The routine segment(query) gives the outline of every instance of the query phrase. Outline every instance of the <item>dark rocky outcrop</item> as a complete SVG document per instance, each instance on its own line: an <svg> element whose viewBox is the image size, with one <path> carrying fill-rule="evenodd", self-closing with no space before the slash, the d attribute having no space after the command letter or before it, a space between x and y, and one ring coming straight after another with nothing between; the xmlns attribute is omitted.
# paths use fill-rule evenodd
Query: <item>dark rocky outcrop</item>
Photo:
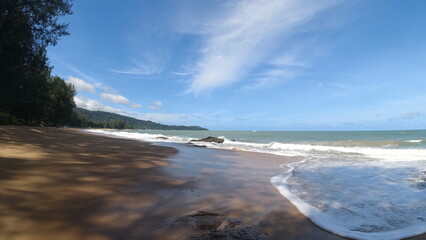
<svg viewBox="0 0 426 240"><path fill-rule="evenodd" d="M170 139L169 138L161 136L157 137L155 138L157 139L166 140Z"/></svg>
<svg viewBox="0 0 426 240"><path fill-rule="evenodd" d="M207 142L222 143L224 142L224 139L215 137L208 136L210 137L203 138L196 140L190 140L194 142L194 141L197 142Z"/></svg>
<svg viewBox="0 0 426 240"><path fill-rule="evenodd" d="M191 224L196 228L203 231L200 235L187 237L187 240L238 240L268 240L270 239L268 235L260 230L256 225L244 225L241 221L234 219L215 213L204 211L197 211L197 212L183 216L178 219L178 222L187 223Z"/></svg>

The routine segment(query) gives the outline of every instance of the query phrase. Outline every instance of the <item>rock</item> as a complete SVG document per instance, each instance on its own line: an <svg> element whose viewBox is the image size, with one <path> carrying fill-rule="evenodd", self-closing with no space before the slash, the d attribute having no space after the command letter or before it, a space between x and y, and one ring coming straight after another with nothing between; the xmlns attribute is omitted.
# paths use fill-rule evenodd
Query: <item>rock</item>
<svg viewBox="0 0 426 240"><path fill-rule="evenodd" d="M160 139L165 140L170 139L166 137L158 136L160 137L156 137L156 139Z"/></svg>
<svg viewBox="0 0 426 240"><path fill-rule="evenodd" d="M193 144L191 141L190 143L189 141L188 146L194 147L198 147L205 148L208 146L203 145L199 145Z"/></svg>
<svg viewBox="0 0 426 240"><path fill-rule="evenodd" d="M214 137L208 136L210 137L203 138L196 140L191 140L189 141L204 142L208 142L223 143L224 141L225 140L220 138Z"/></svg>
<svg viewBox="0 0 426 240"><path fill-rule="evenodd" d="M188 214L178 219L178 222L189 223L193 225L194 227L204 231L200 235L187 237L187 240L238 240L270 240L269 236L265 233L260 230L256 225L244 225L241 221L221 215L217 213L210 212L204 211L197 211L197 212Z"/></svg>
<svg viewBox="0 0 426 240"><path fill-rule="evenodd" d="M223 223L223 222L227 220L226 217L218 215L219 214L203 211L199 211L194 214L188 215L187 216L191 222L195 225L196 228L204 230L214 230L219 228Z"/></svg>

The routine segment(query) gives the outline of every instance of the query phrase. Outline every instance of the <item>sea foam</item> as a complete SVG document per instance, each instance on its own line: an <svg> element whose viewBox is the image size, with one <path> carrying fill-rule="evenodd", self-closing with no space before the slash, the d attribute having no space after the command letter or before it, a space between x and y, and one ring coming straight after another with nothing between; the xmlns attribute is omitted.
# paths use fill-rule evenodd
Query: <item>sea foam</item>
<svg viewBox="0 0 426 240"><path fill-rule="evenodd" d="M400 239L420 234L426 232L426 182L426 166L425 161L402 162L372 161L353 160L349 161L344 161L329 159L315 160L311 159L290 165L287 171L271 179L271 183L305 215L319 226L339 235L359 239Z"/></svg>

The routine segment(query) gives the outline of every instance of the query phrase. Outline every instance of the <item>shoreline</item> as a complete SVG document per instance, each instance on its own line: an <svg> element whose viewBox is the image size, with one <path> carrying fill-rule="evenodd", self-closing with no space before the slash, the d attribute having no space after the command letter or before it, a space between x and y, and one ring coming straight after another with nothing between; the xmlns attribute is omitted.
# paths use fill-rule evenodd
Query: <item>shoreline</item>
<svg viewBox="0 0 426 240"><path fill-rule="evenodd" d="M179 226L170 220L195 210L212 211L240 220L245 223L257 225L273 239L344 239L318 227L296 209L270 182L271 177L282 172L278 165L296 160L296 158L233 150L222 150L207 148L192 147L177 144L151 143L85 132L77 129L0 126L0 146L3 150L0 154L0 210L0 234L8 239L17 239L25 237L30 239L78 239L182 239L198 232L193 227L185 225ZM409 239L423 239L424 234Z"/></svg>

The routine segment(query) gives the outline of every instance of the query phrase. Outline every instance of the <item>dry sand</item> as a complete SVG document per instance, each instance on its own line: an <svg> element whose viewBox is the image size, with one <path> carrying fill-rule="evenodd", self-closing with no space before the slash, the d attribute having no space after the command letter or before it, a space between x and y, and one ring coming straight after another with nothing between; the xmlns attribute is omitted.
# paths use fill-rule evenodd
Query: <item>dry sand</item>
<svg viewBox="0 0 426 240"><path fill-rule="evenodd" d="M248 224L256 224L273 239L343 239L317 227L303 215L270 184L270 178L282 171L278 166L298 159L280 157L272 155L198 148L175 144L167 146L156 146L141 142L93 135L72 129L0 126L0 239L65 239L184 239L191 235L199 233L192 225L178 224L173 220L193 210L213 211L238 219ZM414 239L425 239L425 234Z"/></svg>

